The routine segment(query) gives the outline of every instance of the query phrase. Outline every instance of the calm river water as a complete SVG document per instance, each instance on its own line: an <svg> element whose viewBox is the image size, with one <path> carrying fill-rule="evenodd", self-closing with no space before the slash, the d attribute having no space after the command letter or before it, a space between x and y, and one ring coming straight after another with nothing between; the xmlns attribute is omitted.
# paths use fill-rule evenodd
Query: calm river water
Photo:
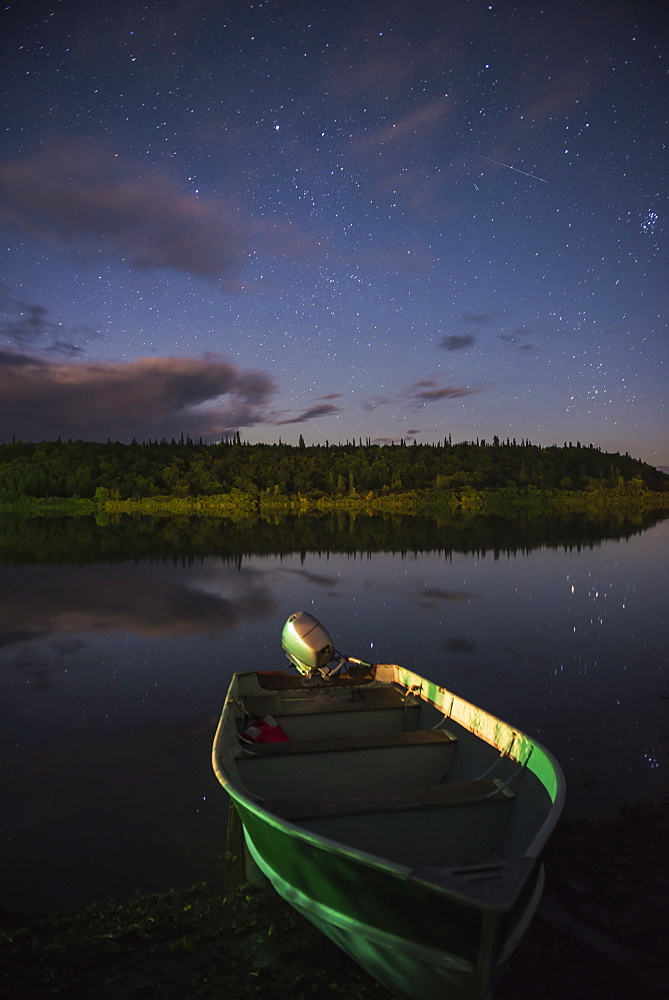
<svg viewBox="0 0 669 1000"><path fill-rule="evenodd" d="M92 518L16 519L0 518L0 867L0 907L25 911L52 909L139 890L160 891L201 880L220 881L227 803L210 769L210 745L230 676L236 670L284 666L279 633L293 610L309 610L327 626L341 651L379 662L399 661L536 736L557 755L567 775L570 816L614 817L622 804L646 800L667 787L669 688L667 669L667 566L669 519L592 521L579 517L528 522L481 519L464 522L401 518L293 518L278 524L186 519L123 519L115 524L96 523Z"/></svg>

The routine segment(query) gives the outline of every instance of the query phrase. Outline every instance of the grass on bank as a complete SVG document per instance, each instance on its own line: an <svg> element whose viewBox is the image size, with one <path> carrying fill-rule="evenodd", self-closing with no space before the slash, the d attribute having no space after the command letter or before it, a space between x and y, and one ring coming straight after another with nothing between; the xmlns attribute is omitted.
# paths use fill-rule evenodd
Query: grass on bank
<svg viewBox="0 0 669 1000"><path fill-rule="evenodd" d="M441 513L473 515L497 514L502 516L600 512L606 510L626 508L648 510L669 509L669 492L658 492L635 485L628 488L603 488L579 491L558 489L541 489L531 486L481 490L466 488L457 491L435 490L400 492L352 492L346 495L332 495L261 493L253 494L234 489L229 493L200 496L176 496L168 495L131 499L42 497L23 497L10 501L0 501L0 511L14 511L35 514L50 512L77 515L149 514L162 516L185 515L236 517L262 513L278 515L300 513L398 513L412 515L437 515Z"/></svg>
<svg viewBox="0 0 669 1000"><path fill-rule="evenodd" d="M390 1000L390 994L270 890L242 886L225 893L204 884L156 895L136 895L126 900L101 902L84 908L39 916L0 914L0 996L5 1000L92 1000L322 1000ZM669 924L669 800L626 809L618 820L561 822L546 849L547 888L535 919L504 970L495 1000L630 1000L652 1000L669 995L669 964L666 960L666 928Z"/></svg>

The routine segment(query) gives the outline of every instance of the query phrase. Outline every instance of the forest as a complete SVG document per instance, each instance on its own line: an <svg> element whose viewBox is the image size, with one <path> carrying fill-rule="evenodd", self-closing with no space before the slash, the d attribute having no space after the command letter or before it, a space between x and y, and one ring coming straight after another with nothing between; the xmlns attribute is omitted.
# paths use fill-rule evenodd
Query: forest
<svg viewBox="0 0 669 1000"><path fill-rule="evenodd" d="M477 441L452 444L449 438L436 445L398 443L390 445L362 443L306 445L301 437L298 445L244 443L239 435L212 445L187 439L126 444L109 441L102 443L80 440L0 443L0 502L7 504L42 498L86 499L98 503L156 497L175 498L213 497L227 493L263 503L295 495L314 501L324 498L354 498L430 491L440 494L498 490L605 491L632 498L647 491L662 492L669 490L669 476L627 454L607 453L592 445L570 444L541 447L526 441Z"/></svg>

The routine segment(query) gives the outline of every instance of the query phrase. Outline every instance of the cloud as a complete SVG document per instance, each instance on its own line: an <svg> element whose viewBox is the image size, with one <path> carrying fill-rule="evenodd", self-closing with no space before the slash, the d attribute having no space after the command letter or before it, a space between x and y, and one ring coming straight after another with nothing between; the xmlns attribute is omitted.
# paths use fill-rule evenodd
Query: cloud
<svg viewBox="0 0 669 1000"><path fill-rule="evenodd" d="M453 398L459 398L477 393L481 391L467 386L462 387L452 386L439 387L435 379L423 379L415 382L407 389L391 397L375 397L362 402L362 409L370 413L379 406L392 404L396 406L399 404L406 408L408 399L408 410L415 411L422 408L427 404ZM412 429L410 430L402 430L400 437L424 432ZM386 442L391 439L377 437L376 442Z"/></svg>
<svg viewBox="0 0 669 1000"><path fill-rule="evenodd" d="M417 141L424 141L426 134L442 127L448 116L449 102L447 98L441 97L410 111L402 117L384 124L378 128L358 134L352 141L351 148L356 153L377 155L381 152L392 151L400 147L408 145L413 153Z"/></svg>
<svg viewBox="0 0 669 1000"><path fill-rule="evenodd" d="M33 356L26 355L13 351L4 351L0 348L0 371L5 368L9 370L14 367L30 366L38 363Z"/></svg>
<svg viewBox="0 0 669 1000"><path fill-rule="evenodd" d="M440 342L440 346L444 348L448 351L455 351L464 349L476 343L476 339L473 335L468 334L464 335L451 335L446 337Z"/></svg>
<svg viewBox="0 0 669 1000"><path fill-rule="evenodd" d="M49 310L39 304L26 302L17 298L4 287L0 299L0 340L4 340L20 350L40 348L50 353L73 356L80 353L81 347L76 343L86 342L99 335L98 331L90 327L80 326L69 328L53 318Z"/></svg>
<svg viewBox="0 0 669 1000"><path fill-rule="evenodd" d="M0 218L39 238L63 245L83 245L97 250L101 245L137 267L176 270L210 279L223 279L235 274L245 261L250 225L242 223L236 208L221 201L185 193L166 175L155 172L146 177L140 176L137 166L124 165L116 155L90 144L65 143L57 145L47 145L33 158L6 162L0 166Z"/></svg>
<svg viewBox="0 0 669 1000"><path fill-rule="evenodd" d="M276 389L272 380L262 372L243 371L214 354L196 358L141 358L129 363L108 362L94 363L66 362L54 363L16 352L0 352L0 435L6 439L12 436L26 440L61 437L94 440L122 440L178 437L182 432L211 441L230 431L264 422L267 406Z"/></svg>
<svg viewBox="0 0 669 1000"><path fill-rule="evenodd" d="M510 346L515 345L516 349L526 354L537 354L543 349L534 342L528 342L528 338L537 338L545 340L550 337L559 335L561 331L557 329L540 322L532 325L523 325L516 327L509 333L501 333L497 335L498 339Z"/></svg>
<svg viewBox="0 0 669 1000"><path fill-rule="evenodd" d="M553 80L533 102L522 110L522 117L529 120L534 124L542 121L551 116L555 116L562 112L570 109L581 100L588 89L588 77L583 69L575 71L568 68L557 80Z"/></svg>
<svg viewBox="0 0 669 1000"><path fill-rule="evenodd" d="M342 412L341 408L333 404L322 404L308 409L296 417L282 420L276 421L276 426L301 423L327 416L336 415Z"/></svg>
<svg viewBox="0 0 669 1000"><path fill-rule="evenodd" d="M502 162L494 168L500 173L506 164L517 162L519 166L525 164L528 171L546 179L545 166L545 149L540 140L542 133L538 126L545 121L558 121L587 100L592 101L599 86L594 82L607 76L603 68L604 52L589 51L584 60L575 47L572 52L564 54L567 62L572 62L558 75L546 75L545 59L538 56L532 60L523 59L518 61L516 79L512 83L518 98L517 105L500 124L497 144L486 153L493 160ZM533 33L532 46L537 53L542 43ZM574 37L578 37L578 19L574 17ZM522 150L522 158L517 160Z"/></svg>
<svg viewBox="0 0 669 1000"><path fill-rule="evenodd" d="M470 387L456 387L452 386L438 387L433 380L424 380L415 382L404 395L410 399L410 409L417 410L426 404L452 398L459 398L473 394L479 391Z"/></svg>
<svg viewBox="0 0 669 1000"><path fill-rule="evenodd" d="M291 219L261 219L255 221L250 227L254 242L254 247L258 252L277 257L287 257L304 262L316 263L324 261L327 257L330 246L330 240L324 233L312 233L305 230Z"/></svg>
<svg viewBox="0 0 669 1000"><path fill-rule="evenodd" d="M392 97L420 94L427 79L445 93L469 43L480 31L480 15L477 7L470 11L460 4L439 4L437 16L434 0L416 0L410 5L391 0L382 4L360 7L339 49L335 49L325 82L327 91L331 90L350 106L348 99L353 98L363 107L383 106ZM391 21L395 29L387 30Z"/></svg>
<svg viewBox="0 0 669 1000"><path fill-rule="evenodd" d="M371 412L379 406L388 404L393 401L389 398L381 397L377 397L366 401L362 403L362 409L368 412Z"/></svg>
<svg viewBox="0 0 669 1000"><path fill-rule="evenodd" d="M385 199L394 206L401 205L416 215L433 217L436 210L442 217L444 210L443 200L440 196L443 186L442 166L438 143L446 124L455 112L452 98L444 96L395 116L388 115L378 128L365 128L352 136L345 147L345 152L354 160L364 163L368 178L374 187L376 197ZM408 265L413 269L424 266L425 262L432 263L426 250L418 252L416 247L404 253L414 254L407 260L398 255L397 264L403 269ZM417 167L415 153L417 146L421 149L423 156L421 165Z"/></svg>
<svg viewBox="0 0 669 1000"><path fill-rule="evenodd" d="M102 250L127 265L147 269L166 269L217 281L222 290L233 293L252 289L254 284L242 281L240 275L252 252L310 262L322 261L330 244L324 233L307 231L291 218L253 217L231 199L213 198L182 190L173 178L155 169L145 170L140 162L125 161L106 148L90 143L46 144L34 158L10 161L0 164L0 219L41 240L97 254Z"/></svg>

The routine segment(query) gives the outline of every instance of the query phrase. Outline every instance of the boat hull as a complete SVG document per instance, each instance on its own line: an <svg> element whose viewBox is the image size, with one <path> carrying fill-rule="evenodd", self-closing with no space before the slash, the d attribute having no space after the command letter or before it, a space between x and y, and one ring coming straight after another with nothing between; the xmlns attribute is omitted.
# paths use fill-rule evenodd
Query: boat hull
<svg viewBox="0 0 669 1000"><path fill-rule="evenodd" d="M501 747L503 760L529 784L527 812L530 817L540 790L545 800L545 815L523 842L519 832L514 837L524 848L484 863L458 864L448 857L436 862L417 847L414 863L411 842L400 856L389 847L398 802L381 804L379 815L371 818L357 816L357 799L343 798L350 816L328 819L328 812L301 821L297 810L254 793L239 776L246 773L235 764L234 733L231 723L239 689L233 683L214 745L214 767L241 821L249 856L280 895L391 992L413 1000L487 1000L495 978L527 926L539 902L544 881L540 852L561 810L564 791L560 768L544 749L504 723L435 686L423 681L421 708L433 712L428 722L448 710L459 729L466 759L494 750L493 768ZM531 824L529 819L510 820L516 797L511 794L509 803L464 805L471 829L485 812L500 816L500 829ZM430 809L413 813L410 819L419 835L435 814L446 814L449 809ZM397 667L385 676L399 678L410 693L422 679ZM364 770L364 750L358 747L341 770L346 774L358 758ZM256 774L276 764L256 760L245 769ZM361 830L366 822L376 836L340 834L342 830ZM308 781L309 768L303 756L297 762ZM418 753L442 753L443 749L421 747ZM440 836L436 836L431 851L440 850ZM321 745L313 756L326 760Z"/></svg>
<svg viewBox="0 0 669 1000"><path fill-rule="evenodd" d="M406 874L386 869L381 858L376 863L345 854L335 844L318 844L293 832L280 830L238 803L246 844L252 859L277 893L389 990L412 1000L485 1000L498 967L510 954L537 907L543 886L543 865L537 865L516 908L508 913L482 908L430 887Z"/></svg>

